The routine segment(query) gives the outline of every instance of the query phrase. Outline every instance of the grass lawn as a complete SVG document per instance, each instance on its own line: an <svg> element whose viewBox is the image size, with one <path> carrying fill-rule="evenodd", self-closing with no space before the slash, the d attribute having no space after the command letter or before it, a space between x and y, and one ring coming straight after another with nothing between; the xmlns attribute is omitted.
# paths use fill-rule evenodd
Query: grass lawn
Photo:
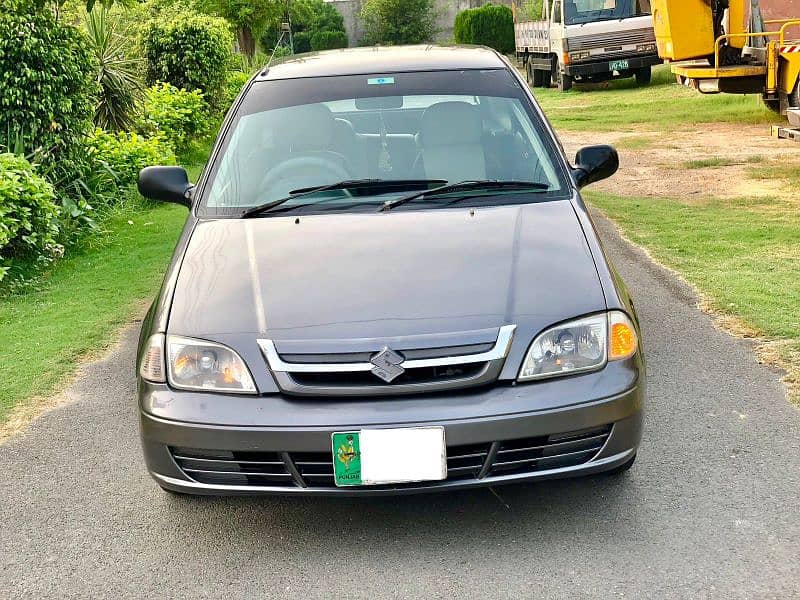
<svg viewBox="0 0 800 600"><path fill-rule="evenodd" d="M733 317L770 341L766 347L791 372L788 379L794 400L800 401L800 263L800 216L795 205L775 200L713 200L697 205L669 199L643 199L588 192L586 198L617 223L630 240L648 249L658 261L676 270L703 292L713 312Z"/></svg>
<svg viewBox="0 0 800 600"><path fill-rule="evenodd" d="M187 214L186 208L175 205L148 205L134 202L118 211L102 226L103 232L88 237L43 275L24 294L0 296L0 363L13 366L13 376L0 377L0 424L6 419L13 407L34 397L51 395L83 359L100 351L110 343L119 327L141 312L158 288ZM190 177L196 178L203 164L189 164ZM192 159L203 161L208 151L193 151Z"/></svg>
<svg viewBox="0 0 800 600"><path fill-rule="evenodd" d="M677 84L667 65L655 67L652 84L647 87L637 87L633 79L620 80L604 85L579 85L570 92L562 93L554 89L533 89L536 97L556 129L567 131L633 131L642 129L653 131L671 130L675 127L715 122L758 123L781 123L783 119L766 109L758 96L714 95L704 95Z"/></svg>
<svg viewBox="0 0 800 600"><path fill-rule="evenodd" d="M141 310L143 300L151 297L157 289L187 213L185 208L173 205L161 205L133 212L122 211L106 224L107 233L96 236L84 249L58 262L33 290L21 295L0 299L0 362L13 366L14 377L0 377L0 422L14 405L31 397L50 394L83 357L101 350L119 327Z"/></svg>

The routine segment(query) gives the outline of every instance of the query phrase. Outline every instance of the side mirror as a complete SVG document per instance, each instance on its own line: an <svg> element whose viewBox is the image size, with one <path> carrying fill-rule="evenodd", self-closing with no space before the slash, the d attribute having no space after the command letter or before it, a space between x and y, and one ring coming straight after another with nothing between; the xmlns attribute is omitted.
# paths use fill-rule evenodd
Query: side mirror
<svg viewBox="0 0 800 600"><path fill-rule="evenodd" d="M152 166L142 169L139 174L137 186L140 194L149 199L164 202L174 203L189 207L191 206L191 191L194 187L189 181L187 172L184 168L175 166Z"/></svg>
<svg viewBox="0 0 800 600"><path fill-rule="evenodd" d="M575 165L573 171L577 184L581 188L593 183L609 178L616 173L619 167L619 157L615 148L607 145L599 145L586 147L578 151L575 161Z"/></svg>

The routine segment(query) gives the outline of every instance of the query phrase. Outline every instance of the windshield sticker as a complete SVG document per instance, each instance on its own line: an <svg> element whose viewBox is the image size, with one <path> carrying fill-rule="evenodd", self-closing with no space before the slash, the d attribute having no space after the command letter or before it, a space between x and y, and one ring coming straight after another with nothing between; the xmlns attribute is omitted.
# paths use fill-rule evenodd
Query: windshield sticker
<svg viewBox="0 0 800 600"><path fill-rule="evenodd" d="M368 79L368 85L381 85L394 84L395 82L394 77L381 77L377 78L372 78Z"/></svg>

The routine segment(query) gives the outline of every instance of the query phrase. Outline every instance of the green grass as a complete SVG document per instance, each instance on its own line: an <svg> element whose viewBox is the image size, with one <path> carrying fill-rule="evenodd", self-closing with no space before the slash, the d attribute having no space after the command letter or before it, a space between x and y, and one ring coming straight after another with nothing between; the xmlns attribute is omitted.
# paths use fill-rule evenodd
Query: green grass
<svg viewBox="0 0 800 600"><path fill-rule="evenodd" d="M748 168L747 173L749 178L757 180L784 180L788 182L790 186L796 190L800 191L800 168L796 165L787 165L767 164L762 166Z"/></svg>
<svg viewBox="0 0 800 600"><path fill-rule="evenodd" d="M615 148L622 150L629 150L633 151L638 150L643 150L651 148L659 142L656 138L648 136L629 136L619 139L615 144Z"/></svg>
<svg viewBox="0 0 800 600"><path fill-rule="evenodd" d="M664 65L654 69L653 83L648 87L637 87L634 80L628 79L611 82L607 85L579 85L567 93L561 93L554 89L534 89L535 95L556 129L575 131L614 131L635 130L644 128L655 131L677 130L677 128L715 122L756 123L782 123L782 118L765 108L757 95L746 96L726 95L706 95L676 84L668 66Z"/></svg>
<svg viewBox="0 0 800 600"><path fill-rule="evenodd" d="M157 205L141 202L138 198L123 199L120 207L102 224L101 231L82 240L79 248L71 248L66 256L16 294L7 293L0 300L0 363L11 366L0 380L0 424L14 407L34 397L51 395L86 357L97 353L109 344L117 330L142 310L145 303L155 295L187 215L186 208L174 205ZM208 148L197 150L186 160L199 162L188 166L189 175L195 180L208 153Z"/></svg>
<svg viewBox="0 0 800 600"><path fill-rule="evenodd" d="M14 405L29 398L51 393L85 355L95 353L106 345L115 331L141 309L143 299L153 296L159 284L187 213L185 208L172 205L161 205L133 211L120 211L106 225L107 233L96 236L85 250L72 254L58 263L29 292L0 300L0 361L9 366L6 376L0 379L0 422Z"/></svg>
<svg viewBox="0 0 800 600"><path fill-rule="evenodd" d="M647 248L658 261L678 271L707 295L713 309L719 313L734 316L767 337L778 342L778 352L796 380L800 371L800 283L800 212L787 203L772 199L713 200L703 204L690 204L668 199L641 199L589 192L587 198L618 224L632 241Z"/></svg>
<svg viewBox="0 0 800 600"><path fill-rule="evenodd" d="M738 164L737 161L731 159L716 157L711 158L687 161L683 163L684 168L692 170L695 169L699 169L719 167L730 166Z"/></svg>

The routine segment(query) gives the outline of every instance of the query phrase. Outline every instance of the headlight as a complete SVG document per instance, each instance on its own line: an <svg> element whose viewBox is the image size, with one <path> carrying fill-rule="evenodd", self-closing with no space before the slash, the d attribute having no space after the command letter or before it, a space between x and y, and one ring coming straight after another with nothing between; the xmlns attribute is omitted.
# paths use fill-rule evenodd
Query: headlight
<svg viewBox="0 0 800 600"><path fill-rule="evenodd" d="M176 336L167 336L167 369L169 384L176 388L194 390L212 390L243 393L257 393L251 374L240 356L228 347L212 342Z"/></svg>
<svg viewBox="0 0 800 600"><path fill-rule="evenodd" d="M518 381L527 381L577 373L598 370L610 360L619 360L630 357L636 352L638 341L633 324L625 314L617 311L612 311L606 314L596 315L558 325L541 333L532 343L527 353L518 377Z"/></svg>
<svg viewBox="0 0 800 600"><path fill-rule="evenodd" d="M658 48L656 44L652 43L650 44L643 44L637 45L637 52L641 53L648 52L657 52Z"/></svg>
<svg viewBox="0 0 800 600"><path fill-rule="evenodd" d="M590 52L574 52L570 54L570 59L574 62L588 59L591 55Z"/></svg>

